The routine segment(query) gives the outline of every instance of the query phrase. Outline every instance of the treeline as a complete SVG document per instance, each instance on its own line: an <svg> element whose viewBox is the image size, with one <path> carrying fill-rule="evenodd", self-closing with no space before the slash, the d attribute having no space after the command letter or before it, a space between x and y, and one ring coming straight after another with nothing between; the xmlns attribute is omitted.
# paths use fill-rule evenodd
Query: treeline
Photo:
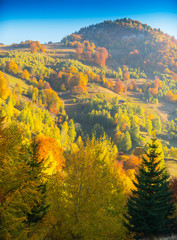
<svg viewBox="0 0 177 240"><path fill-rule="evenodd" d="M87 73L88 72L93 72L93 73L98 75L107 77L108 78L123 78L122 71L120 68L116 71L115 71L102 67L91 66L81 63L81 61L70 59L64 59L66 60L61 59L57 59L56 62L56 66L55 64L54 69L56 72L64 70L68 70L70 67L74 67L74 68L78 69L79 72Z"/></svg>
<svg viewBox="0 0 177 240"><path fill-rule="evenodd" d="M76 67L71 66L67 69L63 68L64 69L58 72L59 73L55 72L56 73L51 74L49 81L51 85L55 90L60 91L68 91L68 90L72 93L83 93L87 92L87 85L88 81L93 82L100 83L101 81L100 75L96 74L93 72L89 71L85 73L82 73L84 72L78 70Z"/></svg>
<svg viewBox="0 0 177 240"><path fill-rule="evenodd" d="M109 69L103 68L90 67L85 65L78 61L68 59L70 60L58 60L54 68L55 72L50 75L49 81L51 85L55 90L60 91L65 91L70 90L74 93L78 92L79 93L86 92L87 88L87 82L93 82L101 84L105 87L113 90L118 93L124 92L128 90L137 90L137 86L136 79L143 78L147 78L144 72L141 72L140 69L129 69L126 65L122 66L122 68L118 68L116 72ZM133 80L130 79L133 78Z"/></svg>
<svg viewBox="0 0 177 240"><path fill-rule="evenodd" d="M80 58L94 63L98 65L98 66L102 66L102 67L106 65L106 60L107 60L109 55L107 49L103 47L98 47L96 48L94 43L92 41L90 44L90 42L86 40L82 40L82 35L72 34L66 38L65 37L62 41L65 45L70 46L72 46L76 48L76 56Z"/></svg>
<svg viewBox="0 0 177 240"><path fill-rule="evenodd" d="M41 42L37 41L26 40L25 42L23 41L22 40L20 44L14 43L12 44L13 48L30 48L30 49L32 53L36 53L38 51L44 53L45 53L45 45L40 43Z"/></svg>

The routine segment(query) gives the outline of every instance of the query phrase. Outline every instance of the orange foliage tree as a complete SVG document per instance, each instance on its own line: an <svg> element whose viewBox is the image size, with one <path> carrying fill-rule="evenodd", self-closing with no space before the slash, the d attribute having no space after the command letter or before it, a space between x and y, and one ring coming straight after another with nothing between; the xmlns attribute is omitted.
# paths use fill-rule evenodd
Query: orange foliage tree
<svg viewBox="0 0 177 240"><path fill-rule="evenodd" d="M54 113L58 113L60 108L61 108L62 104L62 103L56 92L51 89L45 89L44 92L45 93L47 106L50 111Z"/></svg>
<svg viewBox="0 0 177 240"><path fill-rule="evenodd" d="M142 160L142 159L137 156L131 155L126 159L127 160L123 162L124 168L126 170L131 169L135 169L133 170L137 171L140 164Z"/></svg>
<svg viewBox="0 0 177 240"><path fill-rule="evenodd" d="M131 82L128 86L128 90L133 90L133 84Z"/></svg>
<svg viewBox="0 0 177 240"><path fill-rule="evenodd" d="M77 42L76 46L75 44L76 48L76 54L79 56L83 54L84 48L81 43Z"/></svg>
<svg viewBox="0 0 177 240"><path fill-rule="evenodd" d="M45 51L45 46L40 44L39 41L32 41L30 44L30 48L32 53L36 53L38 50L42 52L43 54Z"/></svg>
<svg viewBox="0 0 177 240"><path fill-rule="evenodd" d="M154 95L154 96L158 94L158 88L149 88L148 91L150 94Z"/></svg>
<svg viewBox="0 0 177 240"><path fill-rule="evenodd" d="M42 80L40 79L38 83L38 89L42 90L44 88L44 84Z"/></svg>
<svg viewBox="0 0 177 240"><path fill-rule="evenodd" d="M177 100L177 94L173 94L173 92L171 90L167 92L165 98L166 96L166 100L170 102L176 102Z"/></svg>
<svg viewBox="0 0 177 240"><path fill-rule="evenodd" d="M114 137L114 141L116 144L121 142L123 138L123 133L119 130L115 133Z"/></svg>
<svg viewBox="0 0 177 240"><path fill-rule="evenodd" d="M47 89L51 89L51 87L49 82L46 82L44 88Z"/></svg>
<svg viewBox="0 0 177 240"><path fill-rule="evenodd" d="M116 80L115 87L114 88L115 92L120 93L124 91L125 89L124 85L120 79L117 81Z"/></svg>
<svg viewBox="0 0 177 240"><path fill-rule="evenodd" d="M46 50L44 45L42 43L40 51L43 53L45 53Z"/></svg>
<svg viewBox="0 0 177 240"><path fill-rule="evenodd" d="M6 70L8 73L17 74L19 70L19 68L17 64L13 61L12 60L6 63Z"/></svg>
<svg viewBox="0 0 177 240"><path fill-rule="evenodd" d="M31 42L30 47L32 53L36 53L38 49L38 48L35 42Z"/></svg>
<svg viewBox="0 0 177 240"><path fill-rule="evenodd" d="M96 47L95 60L96 64L98 64L100 66L105 66L106 62L106 61L108 58L108 53L106 49L107 48L102 47L98 47L97 49Z"/></svg>
<svg viewBox="0 0 177 240"><path fill-rule="evenodd" d="M162 88L162 82L156 75L154 83L154 88L159 88L157 89Z"/></svg>
<svg viewBox="0 0 177 240"><path fill-rule="evenodd" d="M153 95L156 96L158 93L159 88L162 88L162 82L156 75L154 82L154 87L153 88L149 88L151 84L150 83L146 83L146 87L148 88L148 92Z"/></svg>
<svg viewBox="0 0 177 240"><path fill-rule="evenodd" d="M128 71L127 70L124 74L124 80L127 81L130 79L130 75Z"/></svg>
<svg viewBox="0 0 177 240"><path fill-rule="evenodd" d="M65 165L65 163L63 155L63 151L58 142L53 138L44 136L45 135L38 135L34 138L36 138L38 159L39 162L44 161L45 166L50 168L49 172L50 171L61 171Z"/></svg>
<svg viewBox="0 0 177 240"><path fill-rule="evenodd" d="M29 70L24 69L26 70L23 70L22 74L21 72L21 78L27 80L29 80L30 75L28 71Z"/></svg>
<svg viewBox="0 0 177 240"><path fill-rule="evenodd" d="M71 34L72 41L80 41L82 39L82 35L78 34Z"/></svg>
<svg viewBox="0 0 177 240"><path fill-rule="evenodd" d="M93 53L93 49L89 46L88 46L84 53L85 58L88 60L92 60Z"/></svg>
<svg viewBox="0 0 177 240"><path fill-rule="evenodd" d="M99 83L101 82L100 75L94 73L94 72L89 71L87 72L88 80L91 81Z"/></svg>
<svg viewBox="0 0 177 240"><path fill-rule="evenodd" d="M73 88L78 89L83 89L85 92L88 80L88 76L82 72L79 72L76 67L71 66L69 69L61 71L60 70L58 74L56 74L50 78L50 80L51 86L58 90L63 90L61 91L70 90L72 91ZM78 88L75 88L76 87Z"/></svg>
<svg viewBox="0 0 177 240"><path fill-rule="evenodd" d="M87 89L85 85L81 85L77 86L74 86L72 90L73 95L74 94L78 94L78 93L82 94L83 93L87 93Z"/></svg>

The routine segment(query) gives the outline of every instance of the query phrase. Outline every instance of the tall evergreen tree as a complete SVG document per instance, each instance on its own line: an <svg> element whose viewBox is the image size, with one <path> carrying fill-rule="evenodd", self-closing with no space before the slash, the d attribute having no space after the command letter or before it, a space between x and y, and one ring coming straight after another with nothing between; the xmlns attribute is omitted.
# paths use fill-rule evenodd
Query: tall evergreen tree
<svg viewBox="0 0 177 240"><path fill-rule="evenodd" d="M147 119L146 124L146 129L149 135L151 135L152 131L152 123L150 119Z"/></svg>
<svg viewBox="0 0 177 240"><path fill-rule="evenodd" d="M162 129L162 126L160 118L161 117L153 119L152 123L153 129L154 129L158 132L156 133L160 133Z"/></svg>
<svg viewBox="0 0 177 240"><path fill-rule="evenodd" d="M142 163L139 168L139 172L136 176L136 180L134 182L135 188L132 192L132 194L129 198L127 204L127 215L125 216L126 220L125 224L130 232L135 232L137 239L144 237L151 239L155 236L159 236L169 234L171 233L173 222L172 215L174 210L174 206L172 202L172 194L169 189L169 183L168 179L169 177L166 171L166 169L161 167L161 160L159 160L158 146L157 146L155 137L153 138L146 154L143 158Z"/></svg>
<svg viewBox="0 0 177 240"><path fill-rule="evenodd" d="M127 151L131 149L132 148L132 144L131 137L128 131L126 131L122 141L122 145L124 145L122 147L123 151Z"/></svg>
<svg viewBox="0 0 177 240"><path fill-rule="evenodd" d="M133 124L130 130L131 136L132 141L136 144L138 144L140 140L140 129L138 125L139 124Z"/></svg>
<svg viewBox="0 0 177 240"><path fill-rule="evenodd" d="M43 162L44 161L39 161L38 150L38 144L35 138L33 138L30 148L29 153L29 159L28 163L31 169L32 170L28 173L31 175L31 181L33 181L34 182L36 191L38 192L35 204L27 214L27 220L25 221L28 225L28 237L30 237L31 227L32 224L35 224L39 222L43 219L47 212L49 207L50 206L46 204L46 183L44 183Z"/></svg>

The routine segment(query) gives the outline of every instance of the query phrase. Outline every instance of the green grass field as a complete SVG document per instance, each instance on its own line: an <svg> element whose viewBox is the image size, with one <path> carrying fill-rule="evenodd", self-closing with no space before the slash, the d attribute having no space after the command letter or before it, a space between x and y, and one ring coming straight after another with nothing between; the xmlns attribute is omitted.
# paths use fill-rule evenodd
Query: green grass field
<svg viewBox="0 0 177 240"><path fill-rule="evenodd" d="M169 158L165 158L165 164L169 172L170 176L177 177L177 159Z"/></svg>
<svg viewBox="0 0 177 240"><path fill-rule="evenodd" d="M4 73L6 77L8 83L11 89L14 88L17 83L19 83L22 89L22 91L26 91L28 88L28 84L24 81L26 80L19 79L21 78L14 77L8 74Z"/></svg>

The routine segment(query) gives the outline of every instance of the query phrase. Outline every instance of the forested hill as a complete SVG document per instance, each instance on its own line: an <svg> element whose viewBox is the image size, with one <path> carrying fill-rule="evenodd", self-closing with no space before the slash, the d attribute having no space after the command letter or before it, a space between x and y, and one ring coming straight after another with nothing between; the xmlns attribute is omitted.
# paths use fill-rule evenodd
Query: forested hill
<svg viewBox="0 0 177 240"><path fill-rule="evenodd" d="M79 35L78 41L82 42L86 40L94 42L96 46L105 47L108 51L111 57L107 63L111 66L115 68L119 66L124 65L135 68L139 67L144 70L148 73L152 73L155 71L166 73L170 71L177 72L177 40L169 35L164 33L159 29L154 29L149 26L138 21L134 21L130 19L123 19L112 21L105 21L101 23L80 29L79 31L74 34L69 35L68 37L63 39L64 42L73 41L73 38L77 35Z"/></svg>
<svg viewBox="0 0 177 240"><path fill-rule="evenodd" d="M173 233L169 226L170 218L175 221L174 232L177 233L177 81L177 40L171 37L138 22L124 19L113 22L108 21L97 25L82 29L78 32L63 39L62 43L54 43L42 44L38 41L27 40L9 45L0 44L0 240L109 240L131 240L156 236L165 236L167 227L169 231L169 235ZM167 181L168 177L163 169L166 164L171 178ZM135 199L133 205L128 199ZM157 139L152 137L154 131ZM173 195L168 190L168 184ZM145 217L146 222L140 221ZM137 197L132 194L138 192ZM152 199L149 188L153 194Z"/></svg>

